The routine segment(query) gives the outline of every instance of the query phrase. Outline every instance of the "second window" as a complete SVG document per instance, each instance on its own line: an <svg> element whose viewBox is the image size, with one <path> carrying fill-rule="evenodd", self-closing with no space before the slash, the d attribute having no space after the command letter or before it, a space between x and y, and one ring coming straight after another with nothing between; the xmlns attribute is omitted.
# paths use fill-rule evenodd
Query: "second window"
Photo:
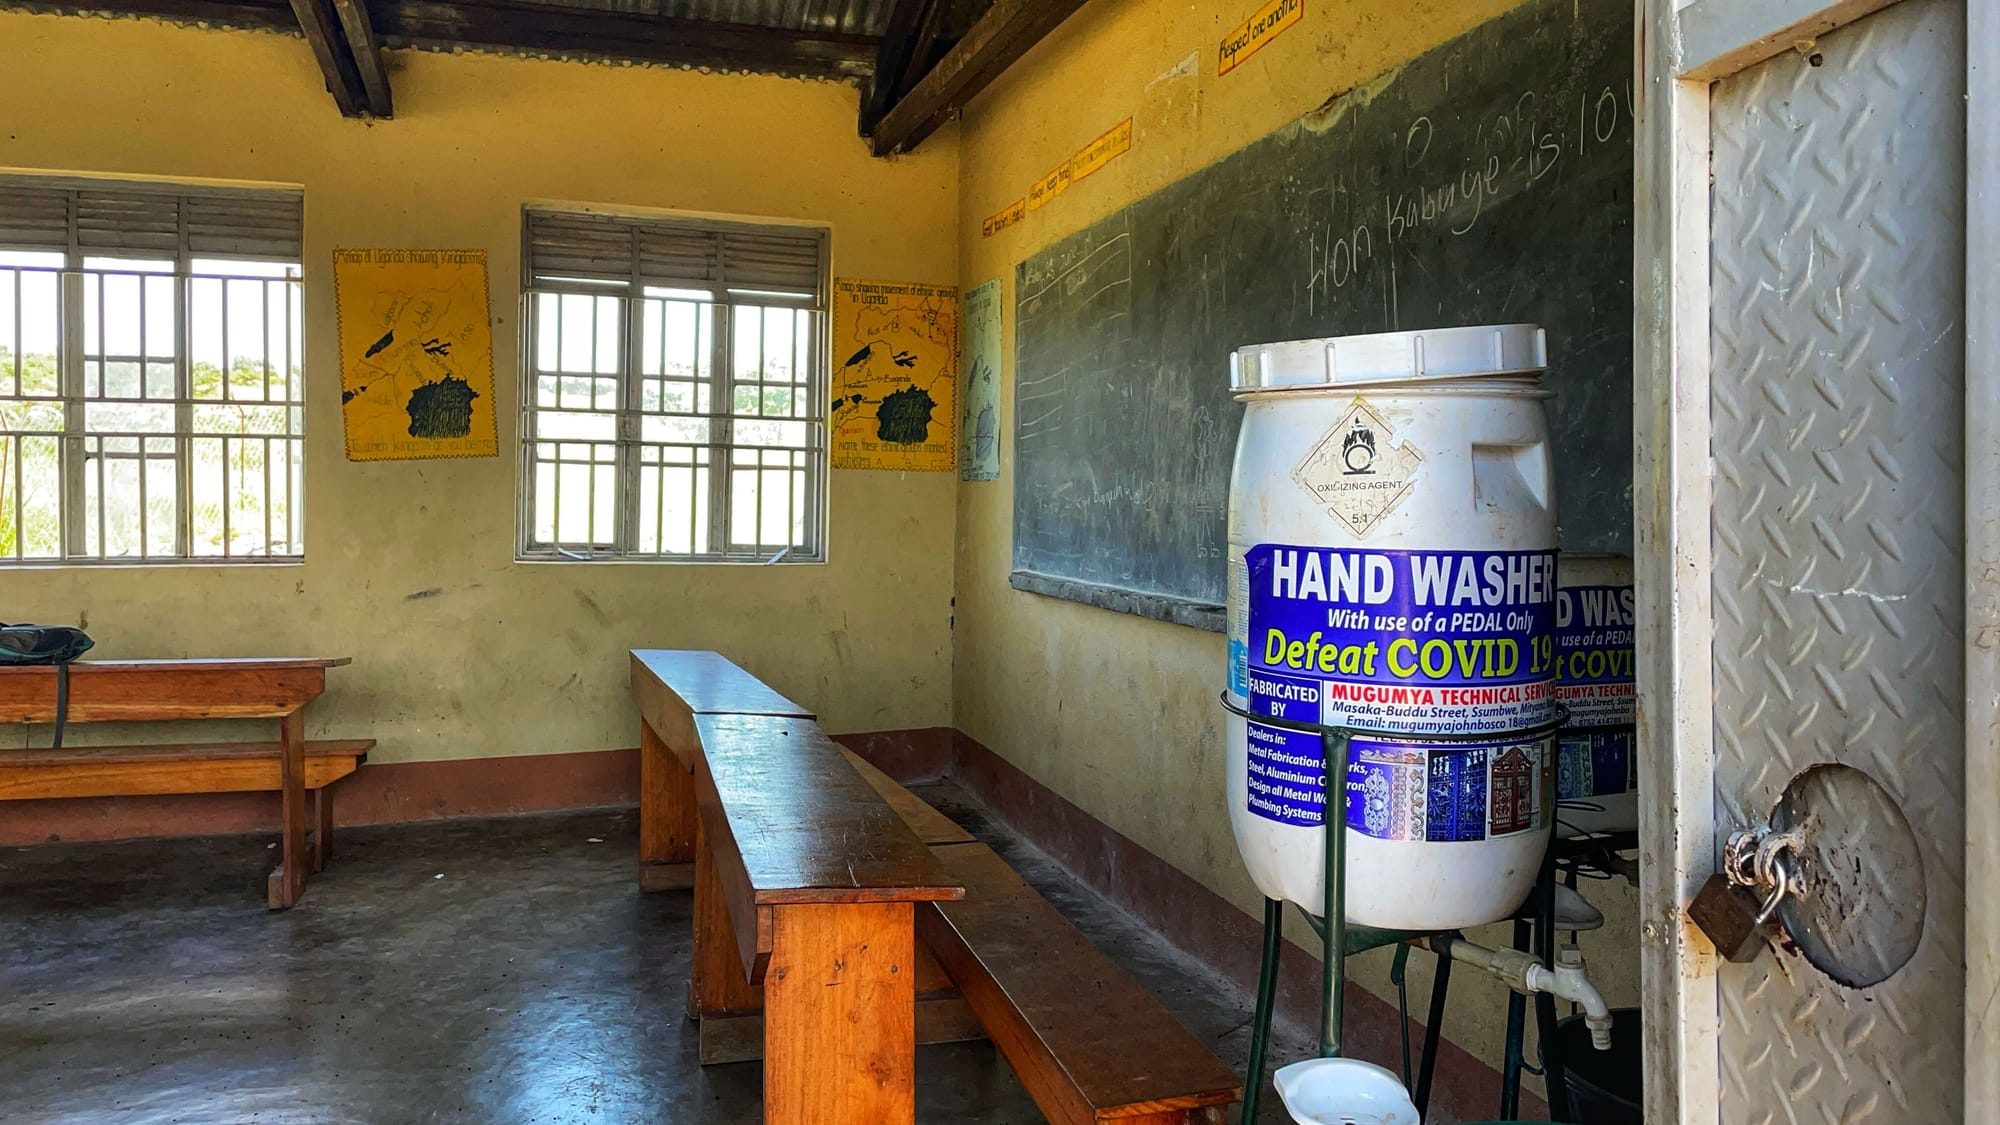
<svg viewBox="0 0 2000 1125"><path fill-rule="evenodd" d="M814 561L823 557L826 451L824 426L826 245L824 230L530 209L526 214L527 337L524 362L522 555L531 558L626 558L676 560Z"/></svg>

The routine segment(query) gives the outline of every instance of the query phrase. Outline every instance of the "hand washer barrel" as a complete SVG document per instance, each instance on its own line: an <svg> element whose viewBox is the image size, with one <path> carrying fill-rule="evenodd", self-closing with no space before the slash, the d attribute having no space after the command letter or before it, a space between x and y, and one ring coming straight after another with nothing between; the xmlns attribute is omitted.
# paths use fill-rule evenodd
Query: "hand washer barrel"
<svg viewBox="0 0 2000 1125"><path fill-rule="evenodd" d="M1355 735L1333 776L1344 779L1348 922L1364 926L1430 930L1476 925L1507 917L1528 894L1549 838L1555 803L1552 738L1519 735L1554 719L1555 519L1541 373L1547 365L1544 333L1534 325L1503 325L1320 339L1243 347L1232 357L1231 390L1247 405L1235 457L1230 500L1229 695L1237 707L1285 721L1396 732L1388 736ZM1321 737L1311 731L1228 716L1228 800L1234 833L1251 875L1266 896L1323 910Z"/></svg>

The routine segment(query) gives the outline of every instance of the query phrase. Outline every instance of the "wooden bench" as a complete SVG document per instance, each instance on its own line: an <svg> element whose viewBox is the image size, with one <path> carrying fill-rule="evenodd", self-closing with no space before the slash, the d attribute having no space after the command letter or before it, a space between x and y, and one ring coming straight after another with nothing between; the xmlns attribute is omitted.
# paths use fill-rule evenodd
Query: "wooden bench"
<svg viewBox="0 0 2000 1125"><path fill-rule="evenodd" d="M640 745L640 885L643 892L691 888L697 819L692 773L702 752L695 717L716 714L768 715L812 719L812 713L782 696L722 656L710 651L646 649L630 651L632 694L641 714Z"/></svg>
<svg viewBox="0 0 2000 1125"><path fill-rule="evenodd" d="M280 793L282 862L267 879L267 903L274 910L296 904L309 874L323 869L331 854L332 783L354 772L374 745L373 740L305 741L302 709L324 691L326 670L350 663L341 658L82 662L71 666L68 723L236 719L276 719L280 737L274 742L135 745L0 750L0 800L268 791ZM56 717L56 669L48 666L0 667L0 723L49 723ZM306 794L313 795L309 830Z"/></svg>
<svg viewBox="0 0 2000 1125"><path fill-rule="evenodd" d="M809 718L702 714L695 717L701 750L694 772L697 811L690 1015L705 1020L762 1011L765 1122L786 1125L907 1125L914 1120L914 1055L918 964L913 923L917 904L958 899L965 894L895 811Z"/></svg>
<svg viewBox="0 0 2000 1125"><path fill-rule="evenodd" d="M1128 1125L1224 1125L1228 1106L1241 1098L1241 1078L1211 1052L983 843L934 845L930 850L950 877L966 885L964 901L929 903L917 914L918 932L1046 1117L1058 1125L1116 1121Z"/></svg>
<svg viewBox="0 0 2000 1125"><path fill-rule="evenodd" d="M1226 1123L1228 1106L1241 1098L1241 1079L1089 941L997 855L944 815L851 752L850 760L928 845L948 874L967 888L963 901L926 903L916 912L919 937L1046 1116L1060 1125L1115 1121L1129 1125Z"/></svg>

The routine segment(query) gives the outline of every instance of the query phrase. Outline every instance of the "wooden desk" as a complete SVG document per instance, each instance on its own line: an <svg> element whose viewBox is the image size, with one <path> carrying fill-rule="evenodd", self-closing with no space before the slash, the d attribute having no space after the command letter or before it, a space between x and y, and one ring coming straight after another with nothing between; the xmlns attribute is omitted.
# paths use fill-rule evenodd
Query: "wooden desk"
<svg viewBox="0 0 2000 1125"><path fill-rule="evenodd" d="M695 717L716 714L768 715L812 719L813 713L785 698L724 657L710 651L645 649L630 651L632 692L641 714L640 883L644 892L692 887L696 823L693 771L703 752Z"/></svg>
<svg viewBox="0 0 2000 1125"><path fill-rule="evenodd" d="M694 779L698 816L690 1016L701 1018L764 1010L764 1119L767 1125L908 1125L914 1118L915 903L957 900L965 894L895 811L809 718L703 714L695 717L702 754L695 764Z"/></svg>
<svg viewBox="0 0 2000 1125"><path fill-rule="evenodd" d="M302 894L312 860L307 851L306 767L303 708L324 691L327 669L351 663L345 658L91 661L71 664L68 723L221 719L277 719L282 825L281 862L267 879L267 901L272 910L292 907ZM0 723L50 723L56 718L56 667L40 665L0 667Z"/></svg>

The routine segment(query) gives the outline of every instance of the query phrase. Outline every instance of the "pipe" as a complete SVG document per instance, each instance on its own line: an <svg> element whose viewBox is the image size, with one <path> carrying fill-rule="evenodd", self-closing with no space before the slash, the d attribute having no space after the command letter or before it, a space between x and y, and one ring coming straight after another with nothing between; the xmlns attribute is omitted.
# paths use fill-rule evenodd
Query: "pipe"
<svg viewBox="0 0 2000 1125"><path fill-rule="evenodd" d="M1612 1019L1607 1005L1597 988L1589 981L1581 952L1575 945L1562 945L1553 970L1545 967L1530 953L1509 949L1497 950L1479 946L1453 934L1438 934L1412 940L1440 956L1471 965L1496 976L1517 992L1546 993L1582 1005L1594 1048L1601 1051L1611 1049Z"/></svg>

